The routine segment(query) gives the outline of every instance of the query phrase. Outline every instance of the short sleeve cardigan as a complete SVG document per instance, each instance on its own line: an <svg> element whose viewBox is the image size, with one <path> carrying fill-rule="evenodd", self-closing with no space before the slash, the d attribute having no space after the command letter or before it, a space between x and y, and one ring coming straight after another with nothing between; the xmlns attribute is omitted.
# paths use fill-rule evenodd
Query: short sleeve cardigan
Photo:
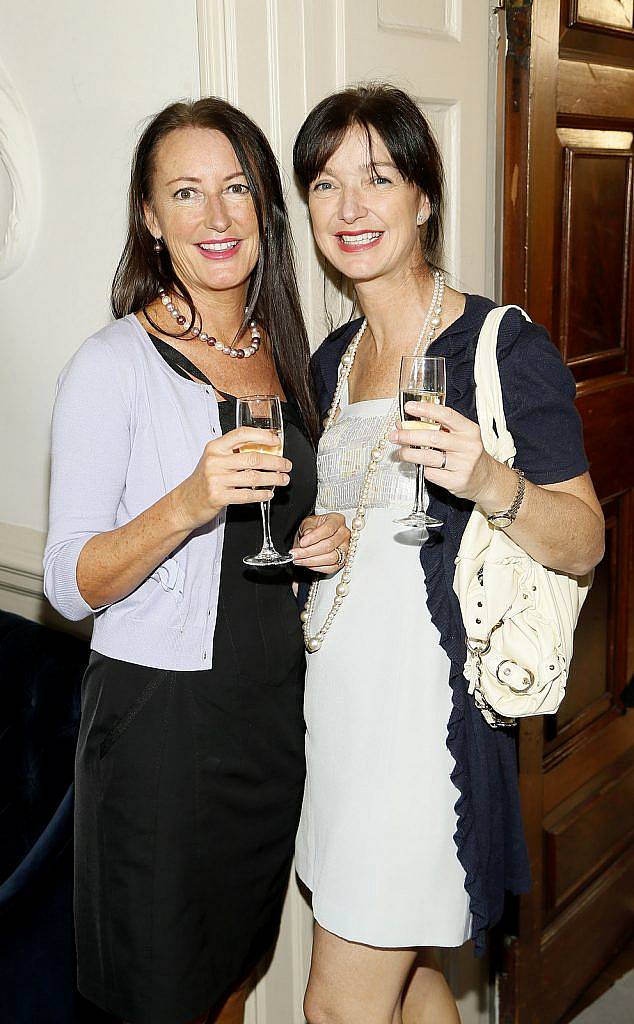
<svg viewBox="0 0 634 1024"><path fill-rule="evenodd" d="M451 777L460 794L456 804L458 822L455 838L459 859L465 871L477 954L484 952L486 930L501 918L505 888L517 895L530 889L530 874L519 799L514 731L489 728L469 695L463 672L465 657L465 634L458 601L452 588L456 554L473 505L430 484L430 513L443 521L444 527L433 531L420 550L430 612L451 663L452 710L447 729L447 745L456 763ZM544 328L526 321L519 311L512 309L502 319L498 341L498 359L506 418L517 449L515 463L534 484L555 483L578 476L587 470L580 419L574 405L575 383ZM432 343L428 354L447 357L447 405L476 422L475 391L473 373L475 346L485 316L496 304L481 296L467 295L464 313ZM321 412L328 410L337 382L339 361L361 322L356 319L329 335L313 356L312 365Z"/></svg>

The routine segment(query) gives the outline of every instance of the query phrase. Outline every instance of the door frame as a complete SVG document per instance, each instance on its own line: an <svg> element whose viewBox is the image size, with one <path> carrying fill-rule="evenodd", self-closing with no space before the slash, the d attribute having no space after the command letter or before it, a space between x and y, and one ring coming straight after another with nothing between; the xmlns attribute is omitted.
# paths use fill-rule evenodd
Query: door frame
<svg viewBox="0 0 634 1024"><path fill-rule="evenodd" d="M501 0L499 7L505 26L507 44L502 96L498 99L503 111L502 142L504 161L502 172L501 302L521 304L535 321L545 325L555 341L559 335L559 294L552 290L558 287L556 216L560 170L556 147L538 143L551 135L557 123L557 85L560 62L560 0ZM543 718L523 719L518 729L518 758L521 800L533 883L532 892L509 902L507 916L494 941L494 965L496 969L500 1024L539 1024L540 1018L535 1006L535 993L541 989L542 964L541 953L546 934L544 918L545 895L544 890L545 849L544 844L544 770L575 750L580 738L572 734L553 755L545 747ZM617 613L614 640L619 679L626 675L627 608L623 605ZM614 729L623 710L617 702L585 732L582 743L590 739L600 742L599 732L611 723ZM614 572L622 582L628 578L631 563L632 539L629 532L622 539L620 561ZM602 382L589 380L579 383L578 396L582 407ZM604 478L599 480L607 519L614 503ZM628 531L633 494L621 494L619 499L628 505L623 520ZM613 58L624 41L610 41L610 53ZM609 867L604 882L614 873ZM622 868L615 862L614 871ZM630 586L630 602L634 594Z"/></svg>

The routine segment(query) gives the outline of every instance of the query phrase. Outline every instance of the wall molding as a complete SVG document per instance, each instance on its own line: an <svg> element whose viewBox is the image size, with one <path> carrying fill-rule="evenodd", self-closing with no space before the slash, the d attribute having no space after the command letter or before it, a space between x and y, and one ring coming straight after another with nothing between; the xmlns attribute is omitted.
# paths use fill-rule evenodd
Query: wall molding
<svg viewBox="0 0 634 1024"><path fill-rule="evenodd" d="M279 36L279 17L278 0L266 0L267 47L268 51L268 83L270 127L269 136L269 142L278 160L282 160L282 115L280 93L280 59Z"/></svg>
<svg viewBox="0 0 634 1024"><path fill-rule="evenodd" d="M201 96L213 95L221 97L238 106L237 30L236 0L196 0L196 13L198 44L200 91Z"/></svg>
<svg viewBox="0 0 634 1024"><path fill-rule="evenodd" d="M417 97L417 101L424 114L429 121L442 153L446 179L446 194L452 200L447 203L444 226L444 256L447 271L459 289L463 291L464 285L461 278L460 215L460 141L461 107L459 100L444 100L436 98Z"/></svg>
<svg viewBox="0 0 634 1024"><path fill-rule="evenodd" d="M335 90L339 91L344 89L348 86L346 64L346 4L345 0L335 0Z"/></svg>
<svg viewBox="0 0 634 1024"><path fill-rule="evenodd" d="M462 0L444 0L442 24L437 28L426 24L422 13L425 4L404 0L377 0L377 23L380 30L401 32L424 36L428 38L444 39L460 41L462 37Z"/></svg>
<svg viewBox="0 0 634 1024"><path fill-rule="evenodd" d="M4 579L25 590L30 594L43 597L43 577L42 560L45 544L45 535L39 531L25 527L7 523L0 523L0 587L4 589Z"/></svg>
<svg viewBox="0 0 634 1024"><path fill-rule="evenodd" d="M0 591L10 594L14 594L39 600L43 599L42 575L23 569L16 569L0 564Z"/></svg>
<svg viewBox="0 0 634 1024"><path fill-rule="evenodd" d="M48 604L44 596L42 560L45 542L45 535L38 531L28 528L0 522L0 609L22 615L34 621L60 625L60 621Z"/></svg>
<svg viewBox="0 0 634 1024"><path fill-rule="evenodd" d="M5 170L9 188L9 210L4 238L0 238L0 279L8 277L23 263L31 247L39 226L41 213L41 177L39 156L30 119L6 68L0 60L0 160Z"/></svg>

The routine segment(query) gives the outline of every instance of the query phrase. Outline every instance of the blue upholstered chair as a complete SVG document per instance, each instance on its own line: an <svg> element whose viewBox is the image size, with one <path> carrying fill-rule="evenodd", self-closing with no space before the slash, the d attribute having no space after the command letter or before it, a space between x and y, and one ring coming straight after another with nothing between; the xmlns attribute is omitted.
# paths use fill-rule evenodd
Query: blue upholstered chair
<svg viewBox="0 0 634 1024"><path fill-rule="evenodd" d="M72 785L74 756L80 713L80 684L89 654L87 642L0 610L0 1021L4 1024L80 1024L108 1020L77 997L75 986L75 958L72 916Z"/></svg>

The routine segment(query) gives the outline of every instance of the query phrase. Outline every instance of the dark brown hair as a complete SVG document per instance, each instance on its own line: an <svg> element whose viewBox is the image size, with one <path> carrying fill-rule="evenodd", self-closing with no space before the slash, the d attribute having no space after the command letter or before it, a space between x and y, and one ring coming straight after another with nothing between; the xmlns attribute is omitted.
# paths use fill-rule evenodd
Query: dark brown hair
<svg viewBox="0 0 634 1024"><path fill-rule="evenodd" d="M310 113L298 133L293 150L294 170L301 185L306 191L321 172L349 129L358 124L367 134L370 159L373 160L371 130L375 130L383 141L395 165L405 180L419 188L428 198L431 210L430 216L420 233L423 256L431 266L439 267L442 260L443 232L444 174L441 156L428 122L413 99L400 89L385 83L370 83L362 86L352 87L326 97Z"/></svg>
<svg viewBox="0 0 634 1024"><path fill-rule="evenodd" d="M198 100L173 103L153 117L142 133L133 155L128 210L128 232L123 252L112 283L111 305L114 316L119 318L145 308L158 297L159 289L178 290L190 309L190 324L175 337L187 333L197 315L193 301L185 285L177 276L166 247L158 254L154 249L155 239L147 227L143 202L151 202L155 156L158 145L173 130L191 127L221 131L231 144L250 188L258 221L260 241L258 261L251 275L247 296L247 310L241 331L253 315L264 328L271 341L276 367L285 391L298 405L311 438L315 442L319 432L319 420L309 367L310 350L296 282L291 234L277 161L262 131L241 111L221 99L210 97Z"/></svg>

